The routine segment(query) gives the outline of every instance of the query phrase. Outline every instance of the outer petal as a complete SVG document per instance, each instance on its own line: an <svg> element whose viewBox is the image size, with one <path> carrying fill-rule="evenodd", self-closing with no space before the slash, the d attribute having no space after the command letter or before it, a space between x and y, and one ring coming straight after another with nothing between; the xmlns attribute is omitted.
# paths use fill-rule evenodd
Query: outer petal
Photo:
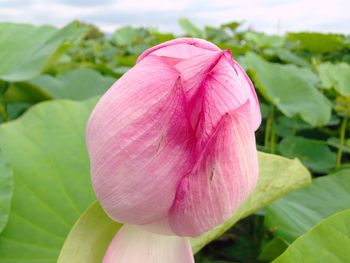
<svg viewBox="0 0 350 263"><path fill-rule="evenodd" d="M262 119L260 109L260 105L253 85L252 82L242 67L235 61L231 57L228 59L232 64L235 69L236 69L237 73L238 82L241 83L242 89L243 90L245 90L249 99L251 106L252 122L254 130L256 131L259 127L261 123Z"/></svg>
<svg viewBox="0 0 350 263"><path fill-rule="evenodd" d="M251 125L249 103L246 103L241 107L225 115L220 122L215 132L209 140L191 174L183 178L178 188L175 201L169 213L169 218L170 226L177 235L184 236L196 236L221 223L230 216L233 212L247 197L255 187L258 176L258 164L254 133Z"/></svg>
<svg viewBox="0 0 350 263"><path fill-rule="evenodd" d="M221 51L218 47L211 43L207 41L201 39L193 38L179 38L177 39L171 40L158 45L151 48L142 53L138 59L138 63L139 62L149 55L154 55L162 57L168 57L181 59L185 59L202 54L207 53L214 51Z"/></svg>
<svg viewBox="0 0 350 263"><path fill-rule="evenodd" d="M255 91L249 79L237 63L233 61L228 51L220 51L209 54L204 54L187 59L178 63L175 67L181 74L183 84L187 99L192 110L191 119L192 126L199 127L196 132L201 136L201 140L205 142L210 136L220 120L225 113L236 109L249 100L250 104L250 117L252 120L254 130L260 125L261 119L261 115L259 105Z"/></svg>
<svg viewBox="0 0 350 263"><path fill-rule="evenodd" d="M103 263L179 263L194 263L194 259L192 253L191 246L187 238L183 238L175 236L164 236L145 231L135 226L128 225L124 225L118 232L110 245L104 258Z"/></svg>
<svg viewBox="0 0 350 263"><path fill-rule="evenodd" d="M192 58L180 62L174 67L179 71L181 75L181 79L187 102L188 106L191 110L191 124L193 129L196 130L198 126L201 114L203 110L203 100L205 100L206 93L205 88L205 82L207 81L208 75L222 57L223 53L222 51L218 51L199 55Z"/></svg>
<svg viewBox="0 0 350 263"><path fill-rule="evenodd" d="M178 79L180 75L159 58L150 56L124 75L103 97L94 109L89 121L87 131L87 141L91 164L92 180L97 197L105 210L112 218L120 222L125 222L133 224L146 224L159 220L165 216L173 201L178 183L183 174L187 173L192 163L192 140L193 136L185 109L183 92Z"/></svg>

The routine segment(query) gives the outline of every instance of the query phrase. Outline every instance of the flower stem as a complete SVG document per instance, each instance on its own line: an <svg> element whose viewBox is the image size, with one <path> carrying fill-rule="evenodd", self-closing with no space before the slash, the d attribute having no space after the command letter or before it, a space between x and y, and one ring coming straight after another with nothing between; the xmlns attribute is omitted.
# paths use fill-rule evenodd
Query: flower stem
<svg viewBox="0 0 350 263"><path fill-rule="evenodd" d="M270 153L273 153L271 154L275 153L276 139L275 128L275 124L273 121L271 125L270 138Z"/></svg>
<svg viewBox="0 0 350 263"><path fill-rule="evenodd" d="M5 122L9 121L8 113L7 112L4 104L2 103L0 103L0 117L2 118L3 122Z"/></svg>
<svg viewBox="0 0 350 263"><path fill-rule="evenodd" d="M272 140L272 132L274 117L274 105L270 104L270 110L269 115L267 119L265 131L264 145L266 149L267 148L270 147L270 144Z"/></svg>
<svg viewBox="0 0 350 263"><path fill-rule="evenodd" d="M340 134L339 139L340 139L338 151L337 155L336 164L336 168L339 168L341 164L343 148L345 138L345 134L348 120L348 117L344 117L341 124L340 130Z"/></svg>

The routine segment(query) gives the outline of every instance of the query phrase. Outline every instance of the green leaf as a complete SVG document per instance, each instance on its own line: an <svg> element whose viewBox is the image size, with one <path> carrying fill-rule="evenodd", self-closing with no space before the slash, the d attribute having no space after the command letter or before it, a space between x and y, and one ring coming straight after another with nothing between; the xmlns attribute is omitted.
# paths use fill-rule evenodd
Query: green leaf
<svg viewBox="0 0 350 263"><path fill-rule="evenodd" d="M303 32L299 33L288 33L287 37L290 40L299 42L303 48L315 53L322 53L334 51L344 47L344 36L335 34L327 34L308 32Z"/></svg>
<svg viewBox="0 0 350 263"><path fill-rule="evenodd" d="M112 41L117 45L122 46L126 46L142 42L148 32L144 29L140 28L135 28L131 27L127 26L129 27L124 27L117 30L113 33L112 37Z"/></svg>
<svg viewBox="0 0 350 263"><path fill-rule="evenodd" d="M295 133L305 130L311 130L312 128L313 127L299 118L298 117L290 118L287 117L282 115L282 116L277 117L275 120L275 130L276 134L282 137L291 137L295 135Z"/></svg>
<svg viewBox="0 0 350 263"><path fill-rule="evenodd" d="M223 24L222 23L221 28L225 28L223 29L227 28L233 31L234 31L244 23L242 22L240 22L234 21L229 23Z"/></svg>
<svg viewBox="0 0 350 263"><path fill-rule="evenodd" d="M263 33L254 32L248 31L244 36L246 40L251 42L258 47L263 48L271 47L274 48L279 48L283 46L285 41L286 40L282 37L277 35L266 35Z"/></svg>
<svg viewBox="0 0 350 263"><path fill-rule="evenodd" d="M0 126L0 146L3 150L13 170L13 176L15 185L13 195L10 216L7 224L0 236L0 263L6 263L22 262L27 263L35 263L39 262L52 263L56 262L61 247L69 231L79 217L95 198L90 182L89 169L89 162L86 150L84 137L86 121L96 100L92 100L85 102L56 101L41 103L33 107L17 120Z"/></svg>
<svg viewBox="0 0 350 263"><path fill-rule="evenodd" d="M314 126L319 126L327 124L331 116L331 105L327 98L316 89L314 74L307 68L300 68L293 65L284 65L273 63L269 63L256 54L250 52L244 57L244 62L248 67L255 83L257 87L264 97L272 103L287 116L290 117L299 114L304 121Z"/></svg>
<svg viewBox="0 0 350 263"><path fill-rule="evenodd" d="M327 139L327 143L328 145L333 147L337 149L339 149L340 145L340 141L339 138L331 137ZM342 151L345 153L350 153L350 139L347 139L345 142L345 143L342 148Z"/></svg>
<svg viewBox="0 0 350 263"><path fill-rule="evenodd" d="M61 99L84 100L98 95L102 95L115 81L115 79L108 77L104 77L98 72L92 69L82 68L69 71L62 75L55 77L48 75L41 75L31 80L30 83L42 89L46 93L53 98L57 99Z"/></svg>
<svg viewBox="0 0 350 263"><path fill-rule="evenodd" d="M279 149L282 154L283 155L290 158L297 158L301 160L306 166L316 172L326 173L335 168L336 160L336 154L329 149L327 142L318 140L307 139L302 137L287 137L282 140L279 145Z"/></svg>
<svg viewBox="0 0 350 263"><path fill-rule="evenodd" d="M291 160L274 155L259 153L260 171L260 177L257 188L247 201L240 207L237 210L232 217L223 224L196 238L191 239L192 246L195 253L208 243L220 236L240 219L249 215L283 195L289 192L297 189L309 183L310 181L310 175L306 168L297 160ZM59 263L66 263L70 262L83 263L94 263L101 262L103 253L102 252L93 257L87 257L78 251L86 251L90 249L91 244L98 241L100 249L105 251L112 237L110 233L115 233L119 225L118 223L114 223L108 216L101 216L100 205L96 202L79 220L70 233L66 241L60 254ZM92 226L89 224L85 224L86 220L93 222L99 222ZM78 239L86 242L73 242ZM104 233L108 233L103 240ZM99 244L105 244L104 248ZM109 226L111 230L105 228ZM73 254L74 250L77 253Z"/></svg>
<svg viewBox="0 0 350 263"><path fill-rule="evenodd" d="M273 262L276 263L286 263L303 262L314 263L325 262L340 263L349 262L350 240L350 209L338 213L326 219L298 239L279 257Z"/></svg>
<svg viewBox="0 0 350 263"><path fill-rule="evenodd" d="M13 191L13 183L12 170L4 155L4 154L0 149L0 233L2 232L7 223L9 216L12 197Z"/></svg>
<svg viewBox="0 0 350 263"><path fill-rule="evenodd" d="M314 179L312 184L306 188L299 190L280 199L275 202L266 209L265 225L273 231L275 236L279 236L291 242L320 222L331 215L342 210L350 208L350 169L345 169L333 174L315 179Z"/></svg>
<svg viewBox="0 0 350 263"><path fill-rule="evenodd" d="M283 239L279 237L276 237L266 244L262 250L262 251L259 256L258 259L262 261L271 261L278 257L280 255L288 248L289 244Z"/></svg>
<svg viewBox="0 0 350 263"><path fill-rule="evenodd" d="M44 26L36 27L31 25L7 23L0 23L0 79L11 81L18 81L27 80L39 75L48 64L52 64L55 58L56 60L61 53L59 49L62 44L71 41L73 41L80 37L86 32L85 28L80 27L76 21L59 30L50 26Z"/></svg>
<svg viewBox="0 0 350 263"><path fill-rule="evenodd" d="M53 97L49 94L39 87L29 82L25 81L20 81L22 82L15 82L11 83L9 87L6 91L3 97L3 101L6 103L15 103L19 102L22 103L36 103L45 100L53 99Z"/></svg>
<svg viewBox="0 0 350 263"><path fill-rule="evenodd" d="M320 77L323 87L328 88L332 88L333 86L335 90L341 95L345 96L349 96L350 94L350 65L346 63L342 63L334 64L327 62L319 65L318 68L319 73Z"/></svg>
<svg viewBox="0 0 350 263"><path fill-rule="evenodd" d="M277 56L280 60L303 67L310 67L310 64L304 59L300 57L294 53L287 49L281 48L272 48L264 50L264 54L268 55L269 56Z"/></svg>
<svg viewBox="0 0 350 263"><path fill-rule="evenodd" d="M179 20L179 23L181 27L187 36L194 37L205 38L205 33L197 27L189 20L187 18L183 18Z"/></svg>
<svg viewBox="0 0 350 263"><path fill-rule="evenodd" d="M105 251L115 234L122 225L110 220L99 204L95 202L92 206L89 207L79 219L72 229L67 240L66 240L59 256L58 263L73 262L73 258L75 263L79 263L102 262ZM77 244L84 244L83 249ZM98 261L95 259L101 259Z"/></svg>

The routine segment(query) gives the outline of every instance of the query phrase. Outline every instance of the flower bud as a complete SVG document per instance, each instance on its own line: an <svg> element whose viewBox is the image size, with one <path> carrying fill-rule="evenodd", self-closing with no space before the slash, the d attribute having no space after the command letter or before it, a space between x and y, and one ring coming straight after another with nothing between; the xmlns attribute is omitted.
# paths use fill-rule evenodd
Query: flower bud
<svg viewBox="0 0 350 263"><path fill-rule="evenodd" d="M87 130L87 142L91 163L92 182L98 199L109 216L120 223L149 226L153 232L174 234L180 236L197 236L226 220L254 189L258 176L258 163L254 132L260 126L261 118L259 104L252 84L245 72L232 58L229 51L223 51L214 45L204 40L189 38L179 38L154 47L144 52L139 58L136 65L114 84L100 100L93 111L89 120Z"/></svg>

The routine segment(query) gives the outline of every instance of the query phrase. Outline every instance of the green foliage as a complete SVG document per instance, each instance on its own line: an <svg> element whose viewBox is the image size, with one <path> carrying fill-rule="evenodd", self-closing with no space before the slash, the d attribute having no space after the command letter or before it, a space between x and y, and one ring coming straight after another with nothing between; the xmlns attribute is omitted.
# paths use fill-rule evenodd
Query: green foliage
<svg viewBox="0 0 350 263"><path fill-rule="evenodd" d="M304 32L300 33L288 33L288 39L294 41L298 41L302 47L311 52L320 53L330 52L335 51L345 46L344 39L343 35L330 34L326 34L311 32Z"/></svg>
<svg viewBox="0 0 350 263"><path fill-rule="evenodd" d="M249 53L244 57L244 62L250 71L258 89L265 98L287 116L292 117L297 114L300 114L301 118L312 125L317 126L325 125L329 120L331 116L331 105L325 96L318 91L314 84L314 74L307 68L300 68L293 65L284 65L269 63L259 56L253 53Z"/></svg>
<svg viewBox="0 0 350 263"><path fill-rule="evenodd" d="M37 27L30 25L6 23L0 23L0 79L11 81L17 81L26 80L38 75L43 71L46 66L53 64L64 51L67 50L68 45L73 43L76 39L80 37L86 32L85 28L80 27L78 23L74 22L59 30L50 26Z"/></svg>
<svg viewBox="0 0 350 263"><path fill-rule="evenodd" d="M50 75L41 75L31 80L30 83L40 88L51 97L55 99L60 99L83 100L105 93L108 88L113 84L115 80L110 77L106 77L102 75L97 71L92 69L82 68L80 69L75 69L67 72L61 75L54 77Z"/></svg>
<svg viewBox="0 0 350 263"><path fill-rule="evenodd" d="M338 213L326 219L298 239L279 257L273 262L276 263L283 263L306 262L310 263L327 262L337 262L341 263L349 261L350 242L350 209Z"/></svg>
<svg viewBox="0 0 350 263"><path fill-rule="evenodd" d="M11 202L12 200L13 188L13 184L12 169L7 161L6 157L2 151L0 151L0 233L2 232L7 223L10 211Z"/></svg>
<svg viewBox="0 0 350 263"><path fill-rule="evenodd" d="M273 231L275 235L281 237L290 242L291 242L303 234L324 219L338 212L349 208L350 200L350 169L345 169L333 174L315 179L311 185L288 195L278 200L268 207L265 218L267 227Z"/></svg>
<svg viewBox="0 0 350 263"><path fill-rule="evenodd" d="M57 263L69 263L73 261L76 263L97 263L102 262L104 254L111 240L122 225L115 222L110 219L99 204L95 201L82 215L78 220L70 232L60 253Z"/></svg>
<svg viewBox="0 0 350 263"><path fill-rule="evenodd" d="M205 33L201 30L198 28L187 19L185 18L183 18L179 20L179 23L181 27L184 31L186 35L192 37L205 38Z"/></svg>
<svg viewBox="0 0 350 263"><path fill-rule="evenodd" d="M277 237L273 239L267 244L266 244L260 255L258 259L262 261L271 261L273 260L280 255L288 248L288 244L285 240L280 237Z"/></svg>
<svg viewBox="0 0 350 263"><path fill-rule="evenodd" d="M307 167L316 172L326 173L335 168L336 154L330 150L326 142L318 140L312 140L301 137L287 137L282 140L279 145L279 149L282 154L290 158L297 158L301 160Z"/></svg>
<svg viewBox="0 0 350 263"><path fill-rule="evenodd" d="M86 121L96 100L81 103L65 101L47 102L34 107L21 118L13 122L0 126L0 145L13 169L14 187L10 216L7 225L0 237L0 262L55 262L66 236L77 219L95 198L92 189L89 177L89 163L85 147L84 133Z"/></svg>
<svg viewBox="0 0 350 263"><path fill-rule="evenodd" d="M326 62L321 64L320 64L318 68L323 87L326 88L333 88L341 95L345 96L349 96L350 94L350 65L346 63L330 64L332 63Z"/></svg>

